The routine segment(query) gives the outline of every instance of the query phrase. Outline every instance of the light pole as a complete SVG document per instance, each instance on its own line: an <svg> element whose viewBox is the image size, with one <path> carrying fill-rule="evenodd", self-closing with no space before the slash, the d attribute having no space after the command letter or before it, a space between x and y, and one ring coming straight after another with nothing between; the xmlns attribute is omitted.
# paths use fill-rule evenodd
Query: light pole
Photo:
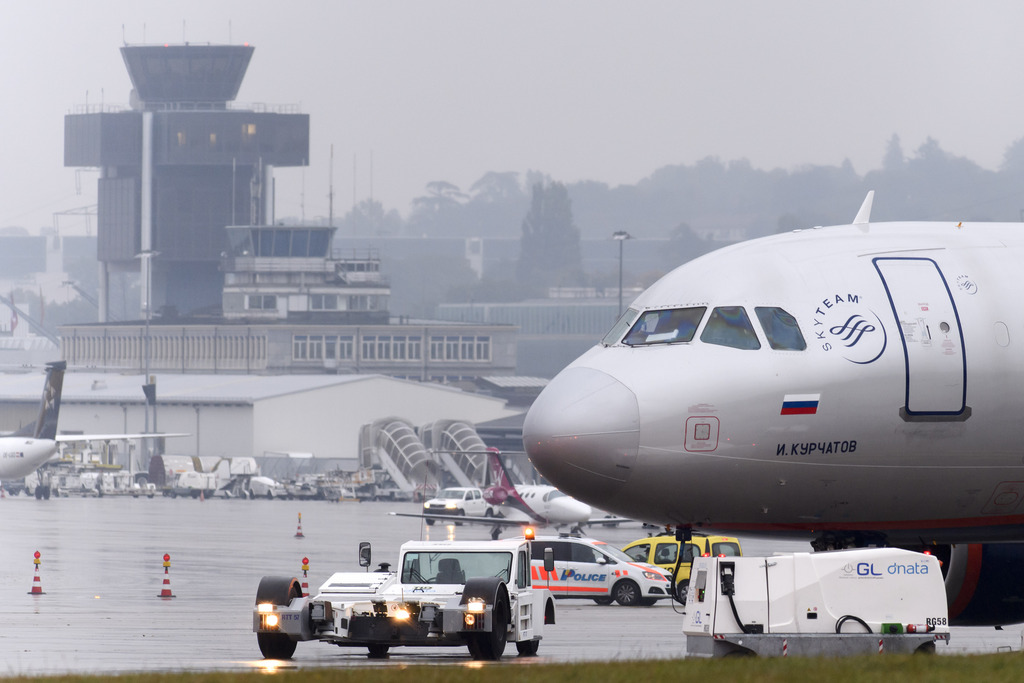
<svg viewBox="0 0 1024 683"><path fill-rule="evenodd" d="M142 272L142 283L145 288L144 304L145 308L145 334L143 354L144 358L144 383L143 388L145 396L144 410L145 418L145 428L144 433L150 433L149 417L150 413L150 392L155 390L151 387L150 374L150 359L151 353L150 334L152 299L152 258L160 253L153 250L145 250L135 256L141 260ZM147 458L146 463L148 468L148 460L152 456L150 439L146 438L144 442L144 451ZM153 431L156 431L156 414L155 401L153 401Z"/></svg>
<svg viewBox="0 0 1024 683"><path fill-rule="evenodd" d="M618 315L621 316L623 308L623 245L625 240L633 238L627 231L619 231L613 233L612 238L619 242L619 267L618 290Z"/></svg>

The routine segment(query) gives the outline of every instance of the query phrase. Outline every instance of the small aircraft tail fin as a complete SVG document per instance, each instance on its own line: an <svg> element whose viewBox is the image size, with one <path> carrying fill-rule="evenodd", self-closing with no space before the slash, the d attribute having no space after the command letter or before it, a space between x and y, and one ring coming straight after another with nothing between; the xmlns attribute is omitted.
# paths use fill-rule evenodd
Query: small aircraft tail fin
<svg viewBox="0 0 1024 683"><path fill-rule="evenodd" d="M47 373L38 416L35 425L34 438L54 440L56 436L64 373L66 369L66 361L56 361L47 364Z"/></svg>
<svg viewBox="0 0 1024 683"><path fill-rule="evenodd" d="M525 513L531 518L539 520L538 516L526 502L521 497L497 449L488 448L489 485L484 492L484 499L492 505L509 505Z"/></svg>
<svg viewBox="0 0 1024 683"><path fill-rule="evenodd" d="M489 483L493 486L509 491L514 491L515 487L503 462L497 449L488 449Z"/></svg>
<svg viewBox="0 0 1024 683"><path fill-rule="evenodd" d="M870 221L870 217L873 201L874 191L870 190L867 194L853 222L853 225L867 225Z"/></svg>

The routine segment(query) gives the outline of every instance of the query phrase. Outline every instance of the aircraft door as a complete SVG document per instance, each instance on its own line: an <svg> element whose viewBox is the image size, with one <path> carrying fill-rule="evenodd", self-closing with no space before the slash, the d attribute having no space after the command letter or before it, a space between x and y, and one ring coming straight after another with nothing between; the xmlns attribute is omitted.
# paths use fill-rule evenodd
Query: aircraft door
<svg viewBox="0 0 1024 683"><path fill-rule="evenodd" d="M925 258L887 258L874 258L874 264L885 286L896 323L900 331L906 366L905 406L900 409L901 416L906 421L965 420L971 415L966 403L967 372L964 342L957 310L946 281L935 261Z"/></svg>

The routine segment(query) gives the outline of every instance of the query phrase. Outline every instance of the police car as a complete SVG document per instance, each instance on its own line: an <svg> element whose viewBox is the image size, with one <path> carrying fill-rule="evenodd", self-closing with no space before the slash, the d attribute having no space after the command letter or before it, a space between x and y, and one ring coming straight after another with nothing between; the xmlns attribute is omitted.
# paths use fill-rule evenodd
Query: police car
<svg viewBox="0 0 1024 683"><path fill-rule="evenodd" d="M531 546L531 568L532 582L535 587L546 588L556 597L592 599L599 604L606 605L614 601L625 606L652 605L659 600L671 597L669 579L665 572L651 565L637 562L613 546L594 539L570 537L538 537ZM544 570L544 552L549 548L553 551L554 571Z"/></svg>

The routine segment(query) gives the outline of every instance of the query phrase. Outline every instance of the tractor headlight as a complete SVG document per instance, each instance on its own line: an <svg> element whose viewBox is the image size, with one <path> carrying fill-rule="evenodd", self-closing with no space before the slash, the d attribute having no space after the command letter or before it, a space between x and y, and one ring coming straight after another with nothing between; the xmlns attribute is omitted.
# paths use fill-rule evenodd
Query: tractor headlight
<svg viewBox="0 0 1024 683"><path fill-rule="evenodd" d="M464 615L464 624L466 629L481 629L485 627L485 614L486 604L484 598L471 598L467 601L466 608Z"/></svg>
<svg viewBox="0 0 1024 683"><path fill-rule="evenodd" d="M257 606L257 610L259 615L260 628L263 630L278 630L280 623L280 617L274 610L274 605L269 603L262 603Z"/></svg>

